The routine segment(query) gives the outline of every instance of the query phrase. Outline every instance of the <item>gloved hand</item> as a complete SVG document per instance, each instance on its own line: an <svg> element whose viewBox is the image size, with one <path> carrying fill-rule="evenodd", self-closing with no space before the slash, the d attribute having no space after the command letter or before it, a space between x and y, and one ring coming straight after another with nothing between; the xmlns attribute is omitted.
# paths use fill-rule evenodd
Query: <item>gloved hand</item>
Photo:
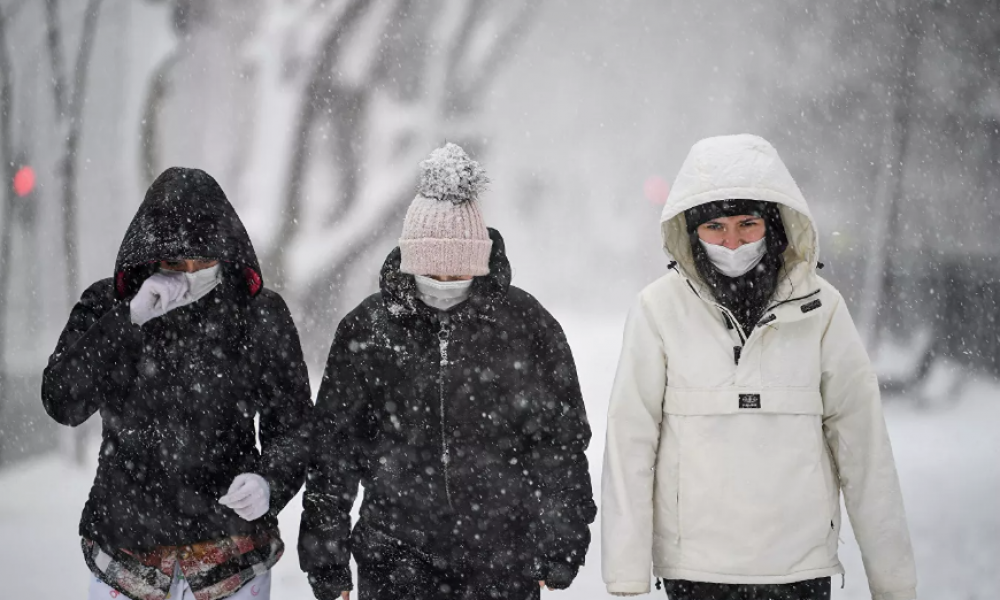
<svg viewBox="0 0 1000 600"><path fill-rule="evenodd" d="M551 590L559 590L568 588L576 577L579 567L576 565L570 565L563 563L550 563L547 569L547 573L544 579L545 587Z"/></svg>
<svg viewBox="0 0 1000 600"><path fill-rule="evenodd" d="M155 273L144 281L139 291L130 302L131 321L140 326L153 319L163 315L178 305L188 291L189 283L185 277L169 275L161 273Z"/></svg>
<svg viewBox="0 0 1000 600"><path fill-rule="evenodd" d="M255 520L266 514L269 509L270 490L267 481L259 475L251 473L237 475L225 496L219 499L220 503L232 509L243 519L249 521Z"/></svg>

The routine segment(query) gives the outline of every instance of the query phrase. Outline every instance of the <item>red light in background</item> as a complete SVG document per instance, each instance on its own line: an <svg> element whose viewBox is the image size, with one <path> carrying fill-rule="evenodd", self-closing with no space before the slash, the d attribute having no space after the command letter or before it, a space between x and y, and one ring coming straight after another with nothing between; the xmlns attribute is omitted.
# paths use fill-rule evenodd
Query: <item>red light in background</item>
<svg viewBox="0 0 1000 600"><path fill-rule="evenodd" d="M23 166L16 173L13 180L13 185L14 191L19 197L23 197L29 194L34 188L36 179L34 171L30 166Z"/></svg>
<svg viewBox="0 0 1000 600"><path fill-rule="evenodd" d="M665 204L670 190L669 184L662 178L656 175L648 177L644 184L644 193L647 199L652 203L657 205L661 205Z"/></svg>

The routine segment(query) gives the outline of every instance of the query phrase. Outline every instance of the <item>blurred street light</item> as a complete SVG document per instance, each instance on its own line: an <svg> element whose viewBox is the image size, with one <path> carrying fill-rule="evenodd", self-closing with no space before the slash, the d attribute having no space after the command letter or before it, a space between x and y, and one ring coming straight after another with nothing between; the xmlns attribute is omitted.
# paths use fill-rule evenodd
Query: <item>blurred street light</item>
<svg viewBox="0 0 1000 600"><path fill-rule="evenodd" d="M35 186L36 178L34 170L29 166L23 166L15 173L13 180L13 187L15 194L19 197L24 197L31 193Z"/></svg>

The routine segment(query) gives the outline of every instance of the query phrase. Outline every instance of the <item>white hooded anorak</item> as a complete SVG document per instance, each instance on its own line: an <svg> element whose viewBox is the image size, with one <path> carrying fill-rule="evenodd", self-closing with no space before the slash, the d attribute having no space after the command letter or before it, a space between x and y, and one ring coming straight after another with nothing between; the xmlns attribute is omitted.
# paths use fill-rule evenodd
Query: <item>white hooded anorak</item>
<svg viewBox="0 0 1000 600"><path fill-rule="evenodd" d="M772 145L755 135L738 135L705 139L693 146L670 192L660 223L665 249L676 263L669 273L642 291L628 316L621 355L609 407L602 494L602 558L604 579L611 594L630 595L649 592L650 571L659 578L735 584L782 584L844 573L838 555L841 492L859 544L874 600L916 599L916 575L899 483L884 421L876 376L841 295L817 274L818 234L805 199ZM728 198L777 202L789 242L777 291L759 324L747 333L715 299L697 274L683 212L695 206Z"/></svg>

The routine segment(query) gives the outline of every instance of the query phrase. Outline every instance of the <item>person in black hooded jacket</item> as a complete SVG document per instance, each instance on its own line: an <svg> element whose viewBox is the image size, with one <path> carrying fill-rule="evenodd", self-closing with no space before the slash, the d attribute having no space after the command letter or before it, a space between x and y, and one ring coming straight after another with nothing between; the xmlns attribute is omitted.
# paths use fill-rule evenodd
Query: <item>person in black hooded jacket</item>
<svg viewBox="0 0 1000 600"><path fill-rule="evenodd" d="M306 489L299 545L300 562L320 600L348 597L353 587L349 563L352 552L358 564L361 599L538 598L541 583L551 589L568 588L583 561L590 541L589 525L596 515L585 451L591 436L569 345L557 321L531 296L510 284L511 272L500 233L485 227L475 198L486 179L482 169L457 146L449 144L424 161L419 191L407 214L399 247L388 256L381 273L381 292L367 298L339 324L317 401L317 421ZM360 483L366 488L359 521L352 532L350 512Z"/></svg>
<svg viewBox="0 0 1000 600"><path fill-rule="evenodd" d="M98 472L79 525L85 559L94 574L90 598L107 597L111 588L131 599L158 600L188 588L200 599L237 598L253 589L255 598L267 598L270 569L284 550L277 528L277 514L303 485L308 451L309 384L295 325L280 295L264 287L253 247L238 216L214 178L197 169L170 168L154 181L131 224L118 254L114 278L100 280L87 289L73 311L44 373L41 398L49 415L61 424L77 426L99 411L103 426ZM259 451L254 419L259 416Z"/></svg>

